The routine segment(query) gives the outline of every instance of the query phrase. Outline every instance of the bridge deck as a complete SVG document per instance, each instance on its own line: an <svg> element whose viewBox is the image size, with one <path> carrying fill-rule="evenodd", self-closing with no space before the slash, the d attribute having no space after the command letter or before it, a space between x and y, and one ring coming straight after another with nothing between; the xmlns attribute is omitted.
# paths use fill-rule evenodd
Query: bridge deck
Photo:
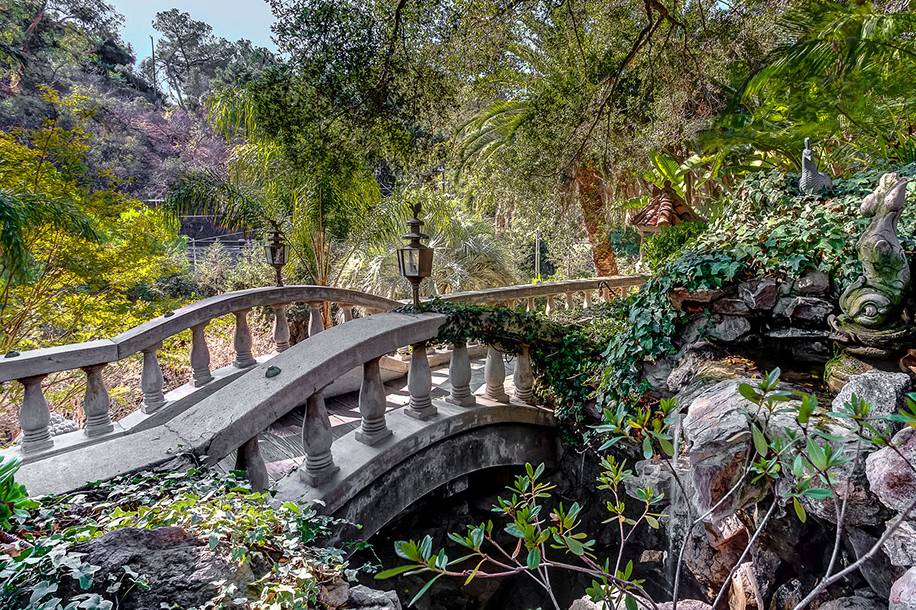
<svg viewBox="0 0 916 610"><path fill-rule="evenodd" d="M260 448L272 481L279 480L302 463L305 453L302 438L302 431L304 410L300 407L276 422L260 435ZM360 423L357 391L328 399L326 403L330 417L334 439L338 439L357 428ZM408 404L407 376L387 382L387 413L402 408ZM448 364L432 368L432 399L448 397L451 387L448 378ZM472 378L470 386L473 392L480 393L484 385L484 358L471 359ZM512 394L514 360L510 360L506 365L506 391ZM234 466L234 459L231 455L217 465L220 470L227 471Z"/></svg>

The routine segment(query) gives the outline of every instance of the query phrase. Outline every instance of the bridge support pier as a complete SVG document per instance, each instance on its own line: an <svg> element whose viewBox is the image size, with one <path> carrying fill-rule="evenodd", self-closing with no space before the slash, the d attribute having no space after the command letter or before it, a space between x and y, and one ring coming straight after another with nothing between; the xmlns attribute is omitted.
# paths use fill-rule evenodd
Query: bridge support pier
<svg viewBox="0 0 916 610"><path fill-rule="evenodd" d="M412 353L408 376L409 404L405 410L405 414L416 419L425 420L437 415L437 408L433 406L431 396L432 378L427 356L426 343L421 342L412 345Z"/></svg>

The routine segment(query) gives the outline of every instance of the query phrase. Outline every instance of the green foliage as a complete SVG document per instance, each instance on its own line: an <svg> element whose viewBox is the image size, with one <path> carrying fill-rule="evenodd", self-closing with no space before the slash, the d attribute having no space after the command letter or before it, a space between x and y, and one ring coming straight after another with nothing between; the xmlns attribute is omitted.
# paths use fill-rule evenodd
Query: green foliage
<svg viewBox="0 0 916 610"><path fill-rule="evenodd" d="M0 456L0 530L5 532L11 529L13 520L21 521L28 516L28 510L37 507L36 503L29 499L25 486L15 481L15 474L20 466L19 458L9 458Z"/></svg>
<svg viewBox="0 0 916 610"><path fill-rule="evenodd" d="M855 250L857 239L869 222L858 211L863 198L877 187L879 176L886 171L896 171L902 176L916 177L916 163L904 166L875 169L835 180L834 195L826 202L797 194L797 177L776 172L760 172L748 175L721 215L695 243L695 249L702 251L724 250L747 265L749 272L759 275L795 277L811 268L828 272L841 290L861 273ZM899 233L906 249L916 247L916 215L911 206L902 217ZM911 184L908 190L911 199L916 191L916 184Z"/></svg>
<svg viewBox="0 0 916 610"><path fill-rule="evenodd" d="M148 586L143 575L124 565L124 573L101 583L95 576L99 569L85 562L84 555L74 552L71 547L123 527L152 528L176 526L184 529L231 562L271 567L247 592L227 584L212 602L216 608L243 600L249 608L260 609L314 607L320 584L339 575L345 563L339 550L314 546L317 537L326 533L332 519L317 516L312 507L288 502L274 506L267 494L252 491L240 472L223 477L198 469L165 474L142 473L99 484L82 493L39 499L28 516L17 516L17 533L32 545L15 556L0 561L0 577L3 581L0 602L6 607L49 610L116 607L133 588ZM62 591L77 591L67 600L58 596Z"/></svg>
<svg viewBox="0 0 916 610"><path fill-rule="evenodd" d="M466 533L449 532L448 539L460 547L460 557L451 559L444 548L435 549L430 535L418 540L396 541L395 552L406 564L376 573L375 579L383 580L405 574L431 574L430 578L407 605L412 606L442 577L461 578L466 586L474 580L508 576L525 572L554 599L548 569L566 569L584 573L593 579L588 591L593 600L607 602L611 608L622 602L629 608L649 599L642 587L644 581L634 578L632 561L622 566L623 549L634 530L645 524L657 529L661 518L667 517L653 509L664 497L648 487L637 490L640 505L635 519L627 516L620 492L624 481L634 476L624 465L610 457L603 460L597 488L607 492L612 499L605 504L610 517L604 522L617 524L620 534L620 550L614 564L610 558L600 560L596 555L596 541L584 531L580 517L582 506L576 502L569 505L553 500L554 484L542 481L545 466L526 464L524 472L507 489L510 495L499 497L492 511L506 522L499 532L492 521L467 527Z"/></svg>
<svg viewBox="0 0 916 610"><path fill-rule="evenodd" d="M694 238L703 233L706 226L705 222L695 221L689 221L677 225L665 227L656 233L646 238L643 244L641 260L651 271L656 271L666 263L677 258L691 242Z"/></svg>

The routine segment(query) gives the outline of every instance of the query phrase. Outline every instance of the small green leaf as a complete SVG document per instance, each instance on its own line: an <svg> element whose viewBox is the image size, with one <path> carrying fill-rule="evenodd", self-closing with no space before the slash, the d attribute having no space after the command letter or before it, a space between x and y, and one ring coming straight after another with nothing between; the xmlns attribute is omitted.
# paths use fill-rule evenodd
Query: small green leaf
<svg viewBox="0 0 916 610"><path fill-rule="evenodd" d="M761 457L766 457L769 449L766 438L761 430L756 424L752 423L751 427L752 429L752 436L754 445L757 452Z"/></svg>
<svg viewBox="0 0 916 610"><path fill-rule="evenodd" d="M804 523L806 522L807 516L805 509L799 501L797 497L793 497L793 506L796 514L801 522Z"/></svg>
<svg viewBox="0 0 916 610"><path fill-rule="evenodd" d="M529 552L527 558L527 565L528 569L534 571L539 567L541 560L541 554L539 548L532 548Z"/></svg>

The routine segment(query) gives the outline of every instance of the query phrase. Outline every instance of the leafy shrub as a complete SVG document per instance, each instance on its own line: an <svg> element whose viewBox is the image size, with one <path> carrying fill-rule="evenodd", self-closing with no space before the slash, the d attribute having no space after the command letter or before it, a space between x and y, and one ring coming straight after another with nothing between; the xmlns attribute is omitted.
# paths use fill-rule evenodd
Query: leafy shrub
<svg viewBox="0 0 916 610"><path fill-rule="evenodd" d="M655 271L667 263L681 255L687 245L695 238L702 233L706 226L705 222L697 221L689 221L673 226L665 227L658 232L646 238L642 247L642 261L650 270Z"/></svg>
<svg viewBox="0 0 916 610"><path fill-rule="evenodd" d="M337 579L345 564L340 550L312 546L335 520L317 515L311 507L288 502L274 507L266 493L253 492L239 472L224 476L196 468L181 472L137 474L102 483L84 493L38 499L27 521L22 513L16 516L17 534L31 544L15 557L0 558L0 607L51 610L78 608L115 608L132 588L148 586L144 577L126 566L123 575L110 575L105 583L95 576L99 569L84 561L84 555L72 551L73 545L124 527L151 528L178 526L208 543L209 548L225 556L228 561L270 567L270 571L254 583L249 591L239 591L227 584L213 602L213 607L235 607L233 600L247 598L245 607L254 609L315 607L320 584ZM71 590L81 591L65 601L55 593Z"/></svg>
<svg viewBox="0 0 916 610"><path fill-rule="evenodd" d="M28 515L28 509L34 508L36 504L29 498L25 486L15 481L15 474L21 465L19 459L0 456L0 530L7 531L12 528L12 521L15 519L22 520Z"/></svg>

